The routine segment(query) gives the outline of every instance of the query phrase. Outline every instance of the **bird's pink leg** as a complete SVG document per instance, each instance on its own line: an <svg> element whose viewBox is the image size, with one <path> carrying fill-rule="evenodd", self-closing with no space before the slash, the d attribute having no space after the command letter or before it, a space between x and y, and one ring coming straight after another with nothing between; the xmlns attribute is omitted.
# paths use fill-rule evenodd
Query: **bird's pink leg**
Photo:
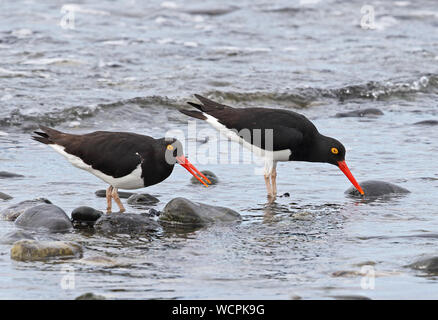
<svg viewBox="0 0 438 320"><path fill-rule="evenodd" d="M272 191L273 197L276 197L277 193L276 179L277 175L276 169L274 166L272 173L271 172L271 177Z"/></svg>
<svg viewBox="0 0 438 320"><path fill-rule="evenodd" d="M119 197L118 193L118 189L116 188L114 188L112 192L112 196L118 206L119 206L120 212L121 213L125 212L126 210L123 205Z"/></svg>
<svg viewBox="0 0 438 320"><path fill-rule="evenodd" d="M272 197L272 189L270 180L270 176L269 174L265 174L264 177L267 191L268 195L268 197Z"/></svg>
<svg viewBox="0 0 438 320"><path fill-rule="evenodd" d="M112 195L113 187L111 186L109 186L106 192L107 208L107 212L108 214L112 212Z"/></svg>

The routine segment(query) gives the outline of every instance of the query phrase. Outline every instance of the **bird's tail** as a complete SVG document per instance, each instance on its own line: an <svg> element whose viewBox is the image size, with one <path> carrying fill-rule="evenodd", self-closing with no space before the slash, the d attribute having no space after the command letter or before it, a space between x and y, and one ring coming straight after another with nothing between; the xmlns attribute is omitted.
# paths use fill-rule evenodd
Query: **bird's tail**
<svg viewBox="0 0 438 320"><path fill-rule="evenodd" d="M39 126L42 131L43 132L37 131L33 132L39 136L32 136L32 139L45 144L54 144L53 137L57 136L63 132L61 132L51 128L40 125L41 126Z"/></svg>
<svg viewBox="0 0 438 320"><path fill-rule="evenodd" d="M216 111L226 109L231 109L231 107L221 104L218 103L195 93L195 97L201 102L201 104L192 102L186 102L190 105L198 109L199 111L178 110L181 112L189 116L203 120L206 120L207 118L204 114L208 114L213 113Z"/></svg>

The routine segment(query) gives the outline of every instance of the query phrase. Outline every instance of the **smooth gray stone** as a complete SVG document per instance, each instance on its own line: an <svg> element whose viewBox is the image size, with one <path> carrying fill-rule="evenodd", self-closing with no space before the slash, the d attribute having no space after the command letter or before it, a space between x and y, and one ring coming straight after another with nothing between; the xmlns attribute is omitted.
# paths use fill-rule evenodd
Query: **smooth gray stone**
<svg viewBox="0 0 438 320"><path fill-rule="evenodd" d="M118 192L119 198L126 199L135 194L135 193L130 192L126 192L120 191ZM97 190L95 193L96 196L99 197L106 197L106 190Z"/></svg>
<svg viewBox="0 0 438 320"><path fill-rule="evenodd" d="M61 232L68 231L73 228L73 226L69 218L65 212L60 208L52 204L44 204L35 206L28 209L16 219L15 224L16 226L27 229L40 230L46 230L52 232Z"/></svg>
<svg viewBox="0 0 438 320"><path fill-rule="evenodd" d="M7 233L0 238L0 243L5 244L12 244L16 242L17 241L25 239L30 240L35 240L35 238L29 233L25 231L21 230L16 230L8 233Z"/></svg>
<svg viewBox="0 0 438 320"><path fill-rule="evenodd" d="M179 197L171 200L165 207L162 214L160 216L160 221L171 223L190 225L205 225L217 222L230 222L241 221L241 215L235 211L228 208L208 205L206 204L193 202L187 199Z"/></svg>
<svg viewBox="0 0 438 320"><path fill-rule="evenodd" d="M105 300L106 298L106 297L99 295L93 294L95 293L87 292L89 293L85 293L75 298L75 300Z"/></svg>
<svg viewBox="0 0 438 320"><path fill-rule="evenodd" d="M70 258L78 258L82 257L83 250L81 246L73 242L57 241L47 241L25 240L19 240L12 245L11 252L11 259L19 261L41 261L57 258L65 259Z"/></svg>
<svg viewBox="0 0 438 320"><path fill-rule="evenodd" d="M156 221L149 218L143 215L130 213L113 213L104 215L96 221L94 227L97 231L102 233L119 234L141 234L153 232L157 230L160 226Z"/></svg>
<svg viewBox="0 0 438 320"><path fill-rule="evenodd" d="M210 180L211 184L212 185L216 185L219 181L218 177L212 172L208 170L203 170L205 171L199 171L202 173ZM192 177L190 181L191 181L192 184L202 184L194 177Z"/></svg>
<svg viewBox="0 0 438 320"><path fill-rule="evenodd" d="M413 268L411 269L421 270L430 274L438 275L438 255L434 257L424 258L417 261L407 266L408 267Z"/></svg>
<svg viewBox="0 0 438 320"><path fill-rule="evenodd" d="M360 194L355 187L351 187L344 193L357 197L376 197L388 195L393 194L406 194L411 192L404 188L398 186L394 184L382 181L368 180L369 181L360 182L359 184L362 188L364 192L364 196L360 195Z"/></svg>
<svg viewBox="0 0 438 320"><path fill-rule="evenodd" d="M13 197L7 194L0 192L0 199L3 200L9 200L13 198Z"/></svg>
<svg viewBox="0 0 438 320"><path fill-rule="evenodd" d="M13 173L4 171L0 171L0 179L3 178L12 178L25 177L22 175Z"/></svg>
<svg viewBox="0 0 438 320"><path fill-rule="evenodd" d="M346 117L357 117L376 116L382 115L384 114L381 110L374 108L367 108L369 109L357 110L352 111L348 112L338 113L334 116L339 118Z"/></svg>
<svg viewBox="0 0 438 320"><path fill-rule="evenodd" d="M154 205L159 202L159 199L151 195L147 194L134 194L128 198L127 203L131 205Z"/></svg>
<svg viewBox="0 0 438 320"><path fill-rule="evenodd" d="M50 204L52 203L48 200L44 198L37 198L39 199L30 200L26 200L16 204L12 205L1 211L0 212L0 219L3 220L14 221L28 208L36 206L40 204Z"/></svg>

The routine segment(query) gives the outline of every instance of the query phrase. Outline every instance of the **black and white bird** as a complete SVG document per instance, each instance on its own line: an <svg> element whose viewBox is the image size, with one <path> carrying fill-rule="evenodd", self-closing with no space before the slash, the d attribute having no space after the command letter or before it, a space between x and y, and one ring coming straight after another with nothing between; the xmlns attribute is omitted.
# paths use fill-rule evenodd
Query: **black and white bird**
<svg viewBox="0 0 438 320"><path fill-rule="evenodd" d="M35 140L48 145L63 156L76 167L88 171L109 184L106 194L107 204L107 212L110 213L112 209L112 199L114 199L121 212L126 211L118 195L118 189L137 189L153 185L162 182L172 173L175 163L178 163L186 169L202 183L206 186L210 181L186 159L183 154L182 145L178 140L165 138L157 139L148 136L132 133L99 131L81 135L69 134L40 125L41 132L35 130L36 136L31 137Z"/></svg>
<svg viewBox="0 0 438 320"><path fill-rule="evenodd" d="M180 110L184 114L205 121L232 140L241 144L265 160L264 175L268 196L275 198L277 193L276 178L276 166L278 161L300 161L328 163L338 166L362 195L364 192L351 173L345 161L345 148L338 140L320 134L314 124L303 115L292 111L266 108L235 108L215 102L199 95L194 95L201 103L187 102L200 111ZM253 138L260 135L257 139Z"/></svg>

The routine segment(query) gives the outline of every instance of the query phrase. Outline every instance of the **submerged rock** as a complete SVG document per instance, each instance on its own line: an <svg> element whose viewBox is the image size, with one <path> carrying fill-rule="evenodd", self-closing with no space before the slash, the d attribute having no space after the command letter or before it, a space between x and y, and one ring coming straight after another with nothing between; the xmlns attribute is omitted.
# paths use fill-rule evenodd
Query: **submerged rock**
<svg viewBox="0 0 438 320"><path fill-rule="evenodd" d="M241 221L241 217L239 213L231 209L223 207L207 205L207 204L193 202L187 199L179 197L171 200L165 207L162 214L160 216L160 221L171 223L190 225L204 225L216 222L228 222Z"/></svg>
<svg viewBox="0 0 438 320"><path fill-rule="evenodd" d="M72 221L75 228L90 227L92 227L97 220L103 215L103 212L87 206L82 206L73 210L71 214Z"/></svg>
<svg viewBox="0 0 438 320"><path fill-rule="evenodd" d="M9 195L4 193L0 192L0 200L8 200L12 199L12 196Z"/></svg>
<svg viewBox="0 0 438 320"><path fill-rule="evenodd" d="M130 213L113 213L106 215L104 215L96 221L94 228L98 231L104 233L127 234L136 234L147 233L155 231L159 228L159 224L155 221L143 215Z"/></svg>
<svg viewBox="0 0 438 320"><path fill-rule="evenodd" d="M131 205L135 205L139 206L146 205L154 205L159 202L159 199L151 195L147 194L134 194L128 198L127 203Z"/></svg>
<svg viewBox="0 0 438 320"><path fill-rule="evenodd" d="M13 173L4 171L0 171L0 179L3 178L12 178L25 177L22 175Z"/></svg>
<svg viewBox="0 0 438 320"><path fill-rule="evenodd" d="M210 180L211 184L212 185L216 185L219 181L218 177L212 172L208 170L201 171L202 175L203 174ZM202 184L194 177L192 177L190 181L193 184Z"/></svg>
<svg viewBox="0 0 438 320"><path fill-rule="evenodd" d="M344 117L358 117L375 116L379 116L384 114L381 110L374 108L367 108L369 109L356 110L348 112L338 113L334 116L339 118Z"/></svg>
<svg viewBox="0 0 438 320"><path fill-rule="evenodd" d="M92 293L89 292L81 295L75 298L75 300L105 300L106 298L106 297Z"/></svg>
<svg viewBox="0 0 438 320"><path fill-rule="evenodd" d="M119 191L118 194L120 199L126 199L135 194L136 193L128 192ZM96 196L99 197L106 197L106 190L97 190L95 193Z"/></svg>
<svg viewBox="0 0 438 320"><path fill-rule="evenodd" d="M17 241L25 239L30 240L35 240L35 239L30 233L20 230L17 230L7 233L0 238L0 243L7 244L12 244L16 242Z"/></svg>
<svg viewBox="0 0 438 320"><path fill-rule="evenodd" d="M423 120L425 121L420 121L413 124L415 125L420 125L429 126L438 125L438 120Z"/></svg>
<svg viewBox="0 0 438 320"><path fill-rule="evenodd" d="M0 219L2 220L15 221L23 212L29 208L36 206L40 204L50 204L52 203L48 200L44 198L38 198L38 199L22 201L22 202L15 204L1 211L0 212Z"/></svg>
<svg viewBox="0 0 438 320"><path fill-rule="evenodd" d="M65 212L60 208L52 204L43 204L29 208L22 214L16 219L15 224L16 226L27 229L33 229L38 230L42 229L47 230L51 232L60 232L67 231L73 228L72 224L69 218Z"/></svg>
<svg viewBox="0 0 438 320"><path fill-rule="evenodd" d="M82 247L77 244L69 242L57 241L43 241L39 242L34 240L21 240L14 243L11 249L11 258L18 261L26 261L45 260L53 258L77 258L82 256Z"/></svg>
<svg viewBox="0 0 438 320"><path fill-rule="evenodd" d="M398 186L394 184L382 181L368 180L369 181L360 182L359 184L362 188L365 194L364 196L361 196L355 187L351 187L344 192L351 196L358 197L363 197L367 198L398 194L406 194L411 192L404 188Z"/></svg>
<svg viewBox="0 0 438 320"><path fill-rule="evenodd" d="M435 275L438 275L438 255L434 257L424 258L417 261L407 266L408 267L413 268L411 269L421 270L427 273Z"/></svg>

